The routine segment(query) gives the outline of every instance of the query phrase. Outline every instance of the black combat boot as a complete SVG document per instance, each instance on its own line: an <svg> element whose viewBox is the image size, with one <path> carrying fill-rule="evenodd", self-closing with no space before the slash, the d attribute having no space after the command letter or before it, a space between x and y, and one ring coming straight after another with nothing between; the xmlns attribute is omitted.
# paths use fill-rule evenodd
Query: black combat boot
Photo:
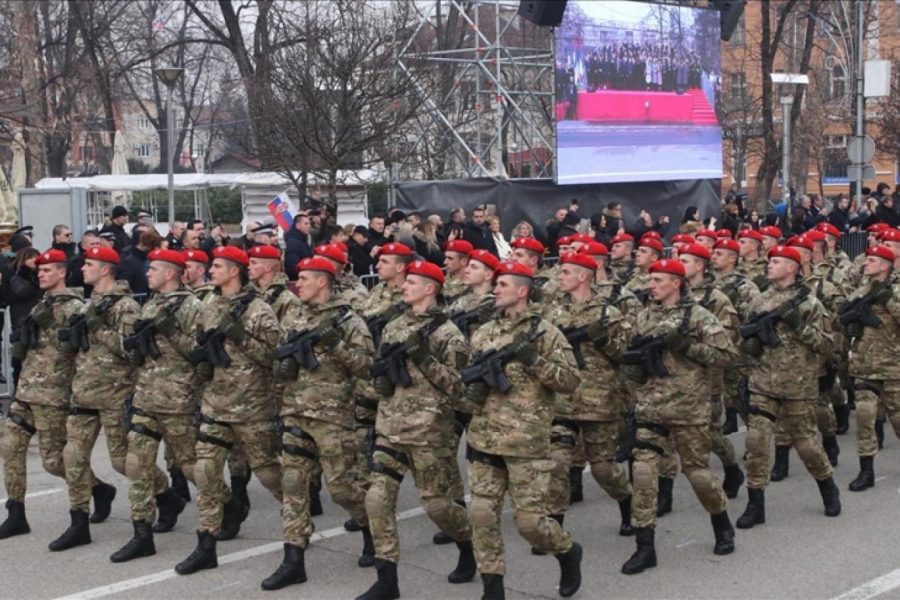
<svg viewBox="0 0 900 600"><path fill-rule="evenodd" d="M456 542L459 552L458 562L455 570L448 575L448 581L452 584L459 584L471 581L475 576L477 572L477 566L475 560L471 541Z"/></svg>
<svg viewBox="0 0 900 600"><path fill-rule="evenodd" d="M837 440L835 436L829 436L827 437L823 436L823 446L830 464L835 468L838 464L838 458L840 450Z"/></svg>
<svg viewBox="0 0 900 600"><path fill-rule="evenodd" d="M582 579L581 570L581 565L583 554L582 546L574 541L569 551L556 555L560 568L559 594L563 597L569 597L575 594L581 586Z"/></svg>
<svg viewBox="0 0 900 600"><path fill-rule="evenodd" d="M722 433L726 435L738 432L738 411L734 408L726 408L725 415L725 420L722 426Z"/></svg>
<svg viewBox="0 0 900 600"><path fill-rule="evenodd" d="M564 522L565 516L564 514L553 514L548 516L556 521L562 526ZM531 547L531 554L537 556L543 556L548 553L535 547Z"/></svg>
<svg viewBox="0 0 900 600"><path fill-rule="evenodd" d="M323 514L323 509L320 494L322 487L320 478L310 482L309 490L310 502L310 516L319 516Z"/></svg>
<svg viewBox="0 0 900 600"><path fill-rule="evenodd" d="M850 423L849 424L850 408L849 404L842 404L844 405L835 406L834 411L836 419L836 435L845 435L849 429Z"/></svg>
<svg viewBox="0 0 900 600"><path fill-rule="evenodd" d="M175 571L181 575L189 575L203 569L209 569L218 567L216 548L216 536L209 532L197 530L198 545L187 558L175 567Z"/></svg>
<svg viewBox="0 0 900 600"><path fill-rule="evenodd" d="M879 449L882 449L884 445L885 435L885 418L876 418L875 425L874 426Z"/></svg>
<svg viewBox="0 0 900 600"><path fill-rule="evenodd" d="M480 600L505 600L505 591L503 583L504 575L488 574L482 574L481 576L483 584L483 594Z"/></svg>
<svg viewBox="0 0 900 600"><path fill-rule="evenodd" d="M714 530L715 540L714 554L719 555L725 555L733 553L735 548L734 540L735 532L729 519L727 511L715 515L711 515L711 522Z"/></svg>
<svg viewBox="0 0 900 600"><path fill-rule="evenodd" d="M630 522L631 518L631 503L632 499L629 495L629 497L618 502L620 512L621 522L620 521L619 535L622 536L627 537L635 535L635 529L632 527Z"/></svg>
<svg viewBox="0 0 900 600"><path fill-rule="evenodd" d="M171 482L171 487L175 493L185 500L185 502L190 502L191 498L188 482L184 474L180 468L174 468L169 471Z"/></svg>
<svg viewBox="0 0 900 600"><path fill-rule="evenodd" d="M775 451L775 459L770 476L770 481L781 481L789 476L789 458L791 446L776 446Z"/></svg>
<svg viewBox="0 0 900 600"><path fill-rule="evenodd" d="M158 514L157 521L153 526L153 532L158 533L169 532L175 527L179 515L183 512L186 501L171 488L167 488L164 492L155 497Z"/></svg>
<svg viewBox="0 0 900 600"><path fill-rule="evenodd" d="M99 481L92 488L92 495L94 502L94 512L90 516L90 523L101 523L107 519L111 511L111 506L117 492L116 487L103 482Z"/></svg>
<svg viewBox="0 0 900 600"><path fill-rule="evenodd" d="M723 483L723 489L730 500L737 497L739 490L745 479L744 475L737 463L733 465L724 465L725 477Z"/></svg>
<svg viewBox="0 0 900 600"><path fill-rule="evenodd" d="M223 511L223 517L220 531L217 537L218 541L226 541L234 539L239 534L242 523L247 517L249 510L233 493L224 506Z"/></svg>
<svg viewBox="0 0 900 600"><path fill-rule="evenodd" d="M826 516L833 517L840 515L841 511L841 505L839 495L839 490L831 476L825 479L817 482L823 502Z"/></svg>
<svg viewBox="0 0 900 600"><path fill-rule="evenodd" d="M859 456L860 468L860 474L849 485L849 490L855 492L863 491L874 486L875 481L874 470L874 456Z"/></svg>
<svg viewBox="0 0 900 600"><path fill-rule="evenodd" d="M637 550L621 568L622 573L628 575L642 573L645 569L657 566L657 560L655 551L654 538L655 529L651 528L642 527L636 529L636 536Z"/></svg>
<svg viewBox="0 0 900 600"><path fill-rule="evenodd" d="M5 502L8 513L7 519L0 526L0 539L4 539L18 535L26 534L30 532L30 527L26 518L24 503L9 499Z"/></svg>
<svg viewBox="0 0 900 600"><path fill-rule="evenodd" d="M658 484L657 509L657 517L661 517L671 512L673 507L673 488L674 480L671 478L658 477Z"/></svg>
<svg viewBox="0 0 900 600"><path fill-rule="evenodd" d="M54 552L67 550L74 547L91 543L91 539L89 527L89 518L87 512L78 510L70 510L71 524L67 530L58 538L49 544L49 550Z"/></svg>
<svg viewBox="0 0 900 600"><path fill-rule="evenodd" d="M374 542L372 537L370 528L368 526L361 529L364 545L360 556L358 560L358 566L364 568L376 565L375 556Z"/></svg>
<svg viewBox="0 0 900 600"><path fill-rule="evenodd" d="M357 597L356 600L393 600L400 597L397 574L397 564L389 561L378 559L375 564L378 577L377 581L363 594Z"/></svg>
<svg viewBox="0 0 900 600"><path fill-rule="evenodd" d="M298 584L306 582L307 578L305 570L304 549L300 546L284 543L284 556L283 561L275 572L261 583L262 590L277 590L292 584Z"/></svg>
<svg viewBox="0 0 900 600"><path fill-rule="evenodd" d="M139 521L133 521L134 533L134 537L124 546L110 556L110 560L114 563L126 562L137 558L155 555L156 553L153 537L153 531L149 522L141 520Z"/></svg>
<svg viewBox="0 0 900 600"><path fill-rule="evenodd" d="M744 512L738 520L736 524L738 528L745 529L751 528L755 525L765 523L765 494L763 489L758 489L748 488L748 504Z"/></svg>
<svg viewBox="0 0 900 600"><path fill-rule="evenodd" d="M362 530L362 526L359 522L352 518L344 521L343 528L348 532L358 532Z"/></svg>
<svg viewBox="0 0 900 600"><path fill-rule="evenodd" d="M235 475L230 476L231 489L232 495L236 496L247 508L249 510L251 506L247 490L250 479L250 475L245 476Z"/></svg>
<svg viewBox="0 0 900 600"><path fill-rule="evenodd" d="M584 498L583 493L583 467L579 466L570 468L569 473L570 497L570 504L582 502Z"/></svg>

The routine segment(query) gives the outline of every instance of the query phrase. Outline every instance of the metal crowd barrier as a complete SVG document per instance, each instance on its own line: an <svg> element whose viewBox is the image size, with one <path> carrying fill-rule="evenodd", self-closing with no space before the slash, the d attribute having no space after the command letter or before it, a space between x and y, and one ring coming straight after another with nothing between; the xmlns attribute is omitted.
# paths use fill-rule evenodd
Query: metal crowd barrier
<svg viewBox="0 0 900 600"><path fill-rule="evenodd" d="M869 235L864 231L844 234L841 239L841 247L848 256L852 259L861 254L864 253L868 245L867 239Z"/></svg>

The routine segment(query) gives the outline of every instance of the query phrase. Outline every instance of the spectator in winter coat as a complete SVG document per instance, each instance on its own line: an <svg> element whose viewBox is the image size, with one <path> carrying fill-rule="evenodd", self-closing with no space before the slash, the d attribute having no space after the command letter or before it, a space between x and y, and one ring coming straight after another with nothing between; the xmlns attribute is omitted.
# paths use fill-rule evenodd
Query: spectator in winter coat
<svg viewBox="0 0 900 600"><path fill-rule="evenodd" d="M292 229L284 234L285 248L284 269L290 280L295 281L298 276L296 265L301 260L305 258L309 258L314 255L311 243L311 221L309 216L301 213L294 217Z"/></svg>

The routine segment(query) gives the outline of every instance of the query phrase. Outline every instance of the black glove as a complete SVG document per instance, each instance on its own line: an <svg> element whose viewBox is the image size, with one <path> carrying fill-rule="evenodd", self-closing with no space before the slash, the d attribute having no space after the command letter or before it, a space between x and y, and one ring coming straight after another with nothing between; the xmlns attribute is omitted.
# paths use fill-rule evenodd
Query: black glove
<svg viewBox="0 0 900 600"><path fill-rule="evenodd" d="M788 327L795 331L799 331L802 327L804 322L803 318L799 310L796 306L792 306L782 315L782 319Z"/></svg>
<svg viewBox="0 0 900 600"><path fill-rule="evenodd" d="M24 360L28 353L28 349L24 343L20 342L16 342L12 344L10 355L13 359L21 361Z"/></svg>
<svg viewBox="0 0 900 600"><path fill-rule="evenodd" d="M539 353L537 345L533 342L524 337L523 337L516 342L512 352L515 359L523 364L527 367L533 366L537 361L539 357Z"/></svg>
<svg viewBox="0 0 900 600"><path fill-rule="evenodd" d="M327 350L333 350L339 345L342 340L341 330L333 325L330 321L316 328L316 333L319 340L319 344Z"/></svg>
<svg viewBox="0 0 900 600"><path fill-rule="evenodd" d="M376 391L381 395L385 397L389 397L393 395L395 388L395 386L388 376L378 376L373 381L373 385Z"/></svg>
<svg viewBox="0 0 900 600"><path fill-rule="evenodd" d="M412 331L407 337L404 342L404 347L407 356L414 364L419 365L423 364L431 354L429 345L425 339L424 341L418 331Z"/></svg>
<svg viewBox="0 0 900 600"><path fill-rule="evenodd" d="M478 322L483 324L492 320L496 315L496 311L495 306L493 302L486 302L479 306L477 316Z"/></svg>
<svg viewBox="0 0 900 600"><path fill-rule="evenodd" d="M293 357L287 357L287 358L280 360L276 365L274 372L275 377L280 380L289 381L296 379L299 372L299 365Z"/></svg>
<svg viewBox="0 0 900 600"><path fill-rule="evenodd" d="M893 287L888 283L881 283L874 297L874 301L878 304L884 306L893 298Z"/></svg>
<svg viewBox="0 0 900 600"><path fill-rule="evenodd" d="M764 349L763 342L756 336L742 339L741 348L744 353L752 357L758 357L762 356Z"/></svg>
<svg viewBox="0 0 900 600"><path fill-rule="evenodd" d="M97 332L104 323L105 319L101 315L97 315L94 310L89 309L89 310L85 312L85 323L86 327L89 332Z"/></svg>
<svg viewBox="0 0 900 600"><path fill-rule="evenodd" d="M196 368L196 372L201 381L212 381L214 373L214 368L212 364L208 362L204 361L197 364Z"/></svg>
<svg viewBox="0 0 900 600"><path fill-rule="evenodd" d="M466 386L465 391L465 396L467 400L479 406L484 404L490 392L490 388L488 384L482 381L478 381Z"/></svg>
<svg viewBox="0 0 900 600"><path fill-rule="evenodd" d="M40 329L46 329L53 325L54 321L52 309L48 305L43 302L39 302L34 308L31 313L31 317Z"/></svg>
<svg viewBox="0 0 900 600"><path fill-rule="evenodd" d="M235 319L230 313L226 313L221 322L219 327L223 334L237 344L241 344L246 338L246 332L242 322L240 319Z"/></svg>
<svg viewBox="0 0 900 600"><path fill-rule="evenodd" d="M126 359L129 364L133 366L139 366L143 365L144 361L144 357L137 348L126 351Z"/></svg>
<svg viewBox="0 0 900 600"><path fill-rule="evenodd" d="M864 327L861 323L857 321L853 321L846 326L845 329L847 337L853 339L859 339L863 335Z"/></svg>
<svg viewBox="0 0 900 600"><path fill-rule="evenodd" d="M691 345L693 341L689 335L683 335L678 329L674 329L664 334L663 338L666 348L675 353L683 353L687 351Z"/></svg>
<svg viewBox="0 0 900 600"><path fill-rule="evenodd" d="M623 373L627 379L639 385L643 385L647 380L647 374L643 368L639 365L625 365L623 368Z"/></svg>
<svg viewBox="0 0 900 600"><path fill-rule="evenodd" d="M605 320L599 320L589 324L586 329L586 332L597 349L605 347L609 343L608 326L608 322Z"/></svg>
<svg viewBox="0 0 900 600"><path fill-rule="evenodd" d="M174 315L169 313L166 311L160 311L153 320L153 326L156 332L168 338L175 334L177 331L177 322Z"/></svg>

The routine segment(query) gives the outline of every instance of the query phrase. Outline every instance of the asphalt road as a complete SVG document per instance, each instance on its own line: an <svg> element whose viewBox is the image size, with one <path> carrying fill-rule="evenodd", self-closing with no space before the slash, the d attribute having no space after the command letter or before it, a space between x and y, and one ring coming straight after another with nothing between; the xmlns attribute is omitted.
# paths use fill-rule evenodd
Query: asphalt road
<svg viewBox="0 0 900 600"><path fill-rule="evenodd" d="M586 476L586 500L571 509L565 523L585 549L583 586L576 598L691 599L820 599L863 600L867 598L900 598L900 509L900 442L889 432L887 446L876 461L877 487L863 493L852 494L845 489L858 470L853 432L840 438L842 452L836 478L841 489L844 512L839 518L825 518L816 486L793 453L789 479L771 485L767 494L767 523L747 532L738 530L736 553L722 558L712 554L713 537L708 515L702 510L683 475L675 483L675 511L661 520L657 529L658 567L638 576L622 576L618 570L633 550L633 539L617 537L618 507ZM318 538L307 553L308 583L275 592L261 592L258 583L275 569L281 560L280 522L277 504L254 478L250 490L253 509L238 539L219 544L219 568L184 577L176 575L171 567L188 555L195 545L196 503L189 504L174 532L156 535L157 555L115 566L107 558L131 537L125 478L111 472L102 439L94 453L95 470L105 479L116 484L119 491L109 522L91 527L93 543L58 554L49 552L46 545L68 525L67 503L63 482L44 473L35 449L29 457L28 514L33 533L0 542L0 598L284 598L339 599L356 597L375 580L374 569L359 569L355 563L361 544L360 534L346 534L340 526L346 516L329 499L325 501L325 515L315 519ZM401 493L401 545L400 582L402 598L448 599L481 597L480 581L456 586L445 582L456 561L455 547L430 544L435 528L422 513L408 476ZM506 512L503 529L507 547L509 569L506 578L507 598L556 598L558 567L553 557L533 557ZM728 507L734 521L746 504L746 489ZM741 452L745 434L730 436ZM721 467L713 458L713 468L721 477Z"/></svg>

